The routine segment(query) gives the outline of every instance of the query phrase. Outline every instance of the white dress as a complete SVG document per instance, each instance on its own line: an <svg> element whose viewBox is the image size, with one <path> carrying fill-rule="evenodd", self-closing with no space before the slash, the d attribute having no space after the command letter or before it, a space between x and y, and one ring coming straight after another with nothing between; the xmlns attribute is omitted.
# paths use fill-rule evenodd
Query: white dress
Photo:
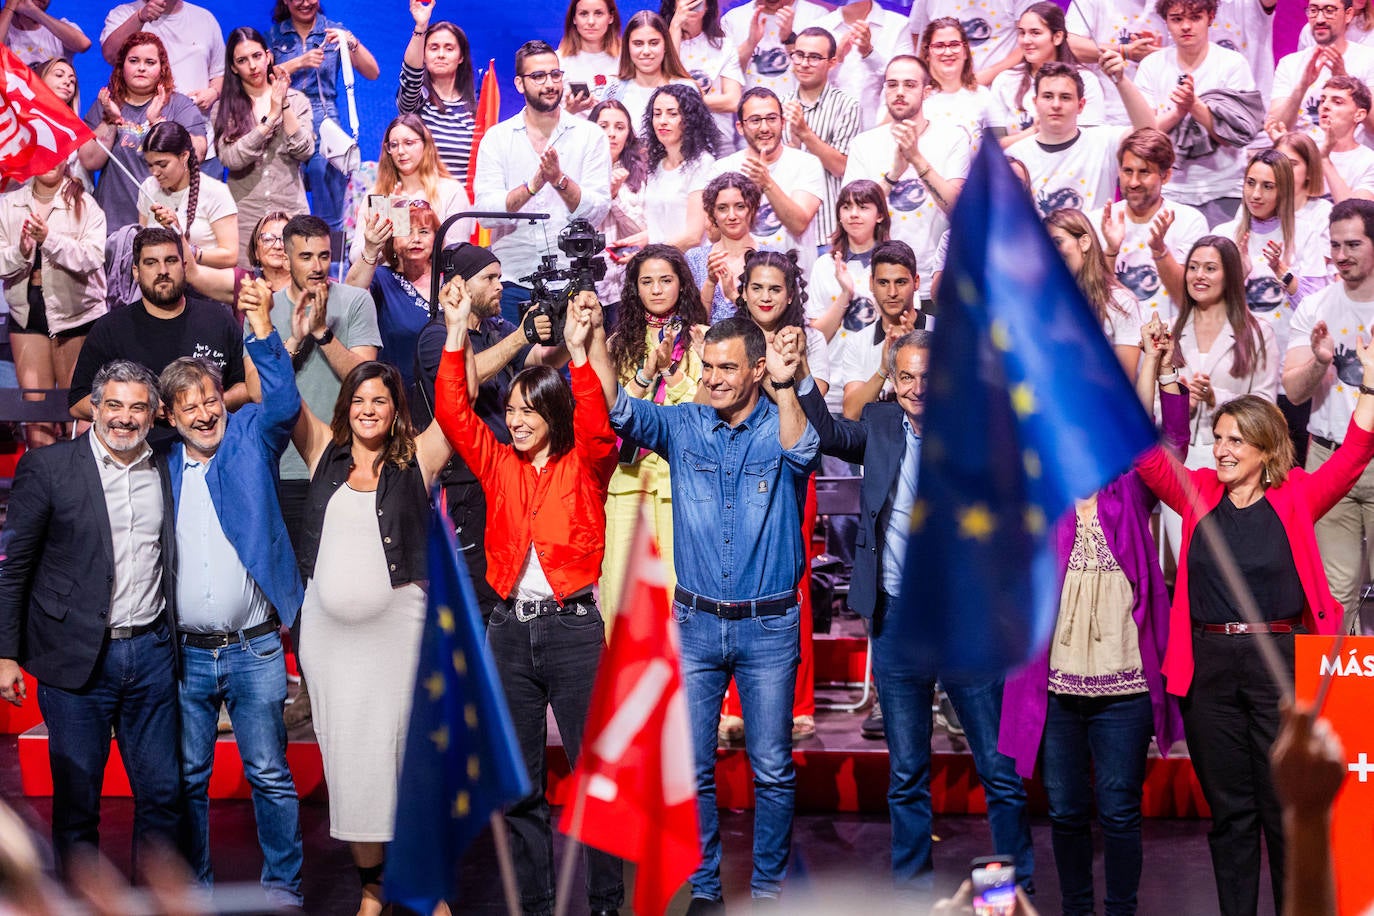
<svg viewBox="0 0 1374 916"><path fill-rule="evenodd" d="M417 582L393 588L378 528L375 491L357 491L343 484L330 499L324 519L314 573L307 588L301 618L301 662L311 685L313 723L321 753L329 796L330 836L343 841L386 842L393 838L395 804L426 608L426 593Z"/></svg>

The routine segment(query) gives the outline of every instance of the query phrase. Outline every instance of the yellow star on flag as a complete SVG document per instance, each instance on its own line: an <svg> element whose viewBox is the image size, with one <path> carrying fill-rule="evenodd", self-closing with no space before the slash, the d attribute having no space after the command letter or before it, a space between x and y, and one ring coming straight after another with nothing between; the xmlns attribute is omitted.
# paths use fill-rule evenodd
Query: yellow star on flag
<svg viewBox="0 0 1374 916"><path fill-rule="evenodd" d="M449 742L449 734L447 726L441 726L440 728L430 733L429 737L440 753L446 752Z"/></svg>
<svg viewBox="0 0 1374 916"><path fill-rule="evenodd" d="M1032 449L1025 449L1022 456L1024 470L1027 476L1033 479L1039 479L1042 472L1042 466L1038 452Z"/></svg>
<svg viewBox="0 0 1374 916"><path fill-rule="evenodd" d="M442 676L438 672L434 672L424 680L424 685L429 694L429 698L432 702L438 700L444 695L445 689L445 684Z"/></svg>
<svg viewBox="0 0 1374 916"><path fill-rule="evenodd" d="M465 705L464 710L465 721L468 728L475 729L478 724L478 718L477 711L474 705L470 703Z"/></svg>
<svg viewBox="0 0 1374 916"><path fill-rule="evenodd" d="M472 781L477 781L480 777L481 770L480 757L474 754L469 756L467 764L467 768L468 778Z"/></svg>
<svg viewBox="0 0 1374 916"><path fill-rule="evenodd" d="M1023 515L1024 526L1027 532L1033 535L1039 535L1045 530L1046 524L1046 520L1043 512L1038 506L1030 505L1025 508Z"/></svg>
<svg viewBox="0 0 1374 916"><path fill-rule="evenodd" d="M1024 418L1035 413L1037 409L1037 402L1033 391L1027 383L1023 382L1012 387L1010 394L1012 407L1020 418Z"/></svg>
<svg viewBox="0 0 1374 916"><path fill-rule="evenodd" d="M456 818L463 818L467 816L470 810L470 797L468 791L459 791L454 799L453 808L453 816Z"/></svg>
<svg viewBox="0 0 1374 916"><path fill-rule="evenodd" d="M913 504L910 513L910 530L914 533L922 530L929 514L929 507L927 501L917 498Z"/></svg>
<svg viewBox="0 0 1374 916"><path fill-rule="evenodd" d="M452 663L454 670L458 675L463 676L467 674L465 654L460 650L455 649L452 655Z"/></svg>
<svg viewBox="0 0 1374 916"><path fill-rule="evenodd" d="M438 622L441 629L446 633L453 634L455 627L455 619L450 609L446 606L441 606L438 611Z"/></svg>
<svg viewBox="0 0 1374 916"><path fill-rule="evenodd" d="M980 502L958 511L959 536L966 538L972 538L981 542L985 541L996 528L996 521L986 505Z"/></svg>
<svg viewBox="0 0 1374 916"><path fill-rule="evenodd" d="M1011 340L1009 331L1005 322L1001 320L994 320L991 325L990 330L990 338L994 347L1003 352L1009 352L1011 348Z"/></svg>

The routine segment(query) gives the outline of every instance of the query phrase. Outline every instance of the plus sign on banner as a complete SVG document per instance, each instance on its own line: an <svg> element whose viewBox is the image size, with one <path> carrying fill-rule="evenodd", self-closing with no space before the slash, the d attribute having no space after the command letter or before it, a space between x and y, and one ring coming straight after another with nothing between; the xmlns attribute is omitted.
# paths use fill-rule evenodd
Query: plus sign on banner
<svg viewBox="0 0 1374 916"><path fill-rule="evenodd" d="M1374 720L1369 711L1374 708L1374 637L1346 637L1338 657L1330 656L1336 638L1328 636L1303 635L1296 638L1296 696L1301 700L1313 702L1325 673L1332 672L1333 681L1322 712L1340 737L1348 761L1348 775L1334 806L1332 831L1333 857L1336 870L1339 914L1362 914L1374 899L1374 870L1369 867L1370 850L1374 849Z"/></svg>

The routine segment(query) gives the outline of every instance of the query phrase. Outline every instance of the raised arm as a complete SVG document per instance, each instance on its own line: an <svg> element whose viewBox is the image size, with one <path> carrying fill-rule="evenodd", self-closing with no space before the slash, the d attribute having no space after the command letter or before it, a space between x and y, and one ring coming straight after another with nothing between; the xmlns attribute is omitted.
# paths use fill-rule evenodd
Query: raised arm
<svg viewBox="0 0 1374 916"><path fill-rule="evenodd" d="M772 343L766 348L766 375L770 393L777 406L779 414L779 443L784 450L791 450L799 444L808 426L807 417L797 396L795 378L801 360L800 329L789 327L775 334Z"/></svg>
<svg viewBox="0 0 1374 916"><path fill-rule="evenodd" d="M260 434L275 455L280 456L289 443L301 409L301 399L296 385L291 360L279 335L275 332L270 315L272 292L264 280L254 279L245 282L237 303L247 320L251 334L244 342L246 352L254 355L256 359L245 360L245 364L253 366L262 405Z"/></svg>

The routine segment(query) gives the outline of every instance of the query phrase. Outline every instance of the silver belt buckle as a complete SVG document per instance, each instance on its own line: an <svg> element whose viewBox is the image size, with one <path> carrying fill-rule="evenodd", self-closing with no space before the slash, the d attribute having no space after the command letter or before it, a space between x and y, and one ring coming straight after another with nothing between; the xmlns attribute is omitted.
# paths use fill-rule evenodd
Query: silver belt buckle
<svg viewBox="0 0 1374 916"><path fill-rule="evenodd" d="M517 620L522 623L528 623L538 616L537 610L528 613L523 609L532 603L518 600L513 602L512 606Z"/></svg>

